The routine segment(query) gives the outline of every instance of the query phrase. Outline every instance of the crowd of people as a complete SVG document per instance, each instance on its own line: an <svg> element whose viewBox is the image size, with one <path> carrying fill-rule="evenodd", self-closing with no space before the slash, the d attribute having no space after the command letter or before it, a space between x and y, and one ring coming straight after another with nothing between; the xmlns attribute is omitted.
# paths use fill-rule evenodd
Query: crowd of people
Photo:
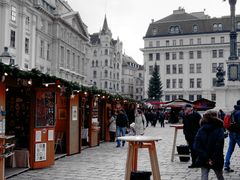
<svg viewBox="0 0 240 180"><path fill-rule="evenodd" d="M201 168L201 180L208 180L209 171L212 169L215 173L218 180L224 180L223 171L230 173L235 171L230 166L230 159L236 145L237 143L240 148L240 100L238 100L233 110L229 115L234 123L233 127L228 129L224 129L224 123L227 116L221 109L218 112L214 110L208 110L201 116L198 112L194 110L191 104L186 104L183 109L179 112L178 117L182 120L183 126L183 132L190 151L192 164L188 168ZM137 108L134 113L134 120L130 123L126 112L122 109L113 112L109 122L110 139L113 143L116 137L125 136L127 130L129 135L144 135L144 131L146 127L151 126L155 127L158 121L161 127L164 127L164 122L166 118L166 112L160 109L155 110L151 109L144 110ZM223 154L224 144L224 138L226 138L226 131L228 135L228 147L225 159ZM121 147L121 142L117 139L117 147ZM122 140L122 147L126 143Z"/></svg>

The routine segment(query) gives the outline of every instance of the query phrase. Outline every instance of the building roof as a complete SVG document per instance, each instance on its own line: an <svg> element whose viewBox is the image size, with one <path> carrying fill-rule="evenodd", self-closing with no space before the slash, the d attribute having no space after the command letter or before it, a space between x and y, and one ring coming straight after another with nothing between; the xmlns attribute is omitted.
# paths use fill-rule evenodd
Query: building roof
<svg viewBox="0 0 240 180"><path fill-rule="evenodd" d="M100 44L100 42L99 33L95 33L91 35L90 36L90 40L91 44Z"/></svg>
<svg viewBox="0 0 240 180"><path fill-rule="evenodd" d="M164 18L150 24L144 38L154 37L165 36L173 36L180 35L195 34L208 33L225 32L229 32L231 28L231 23L230 16L226 16L218 18L210 18L210 16L204 14L204 12L186 13L183 8L178 10L175 10L172 14ZM214 24L222 26L218 28L214 30L213 26ZM240 21L240 16L236 16L236 21ZM171 31L171 28L178 28L176 32L175 31ZM197 29L193 30L195 26Z"/></svg>
<svg viewBox="0 0 240 180"><path fill-rule="evenodd" d="M103 26L101 32L101 33L106 34L107 32L111 32L111 31L108 26L106 15L105 16Z"/></svg>

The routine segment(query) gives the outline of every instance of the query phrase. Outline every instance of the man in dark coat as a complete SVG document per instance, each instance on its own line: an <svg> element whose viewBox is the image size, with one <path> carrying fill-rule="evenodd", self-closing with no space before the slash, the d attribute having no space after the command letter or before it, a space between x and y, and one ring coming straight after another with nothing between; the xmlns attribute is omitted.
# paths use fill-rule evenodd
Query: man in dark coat
<svg viewBox="0 0 240 180"><path fill-rule="evenodd" d="M201 167L201 174L202 178L200 179L208 179L208 176L210 169L213 169L216 175L218 180L224 180L223 173L223 167L224 159L223 155L224 141L224 134L223 121L219 118L217 118L217 111L209 110L203 115L203 117L200 122L201 127L198 132L195 138L194 147L195 152L196 150L197 158L195 164L197 167Z"/></svg>
<svg viewBox="0 0 240 180"><path fill-rule="evenodd" d="M196 153L194 149L193 150L193 145L195 137L200 126L199 121L200 123L201 116L198 112L194 111L192 105L190 104L186 104L184 108L183 125L183 132L185 136L185 138L189 146L189 148L191 152L192 164L188 167L190 168L194 168L195 166L196 157Z"/></svg>
<svg viewBox="0 0 240 180"><path fill-rule="evenodd" d="M128 119L126 113L125 115L124 110L119 110L119 112L116 119L116 126L117 130L116 128L117 137L124 136L125 136L126 131L126 127L127 129L129 122L128 124ZM115 147L120 147L120 141L121 140L117 139L117 146ZM125 142L126 141L122 141L122 146L124 146Z"/></svg>

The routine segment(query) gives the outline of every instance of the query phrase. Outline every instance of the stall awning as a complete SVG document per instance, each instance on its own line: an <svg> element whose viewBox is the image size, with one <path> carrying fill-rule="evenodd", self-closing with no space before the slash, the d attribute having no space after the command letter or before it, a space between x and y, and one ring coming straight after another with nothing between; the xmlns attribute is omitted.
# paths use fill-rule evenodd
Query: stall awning
<svg viewBox="0 0 240 180"><path fill-rule="evenodd" d="M212 101L211 101L207 99L202 98L202 99L197 100L193 102L193 105L194 109L203 111L206 110L215 108L215 106L216 102Z"/></svg>

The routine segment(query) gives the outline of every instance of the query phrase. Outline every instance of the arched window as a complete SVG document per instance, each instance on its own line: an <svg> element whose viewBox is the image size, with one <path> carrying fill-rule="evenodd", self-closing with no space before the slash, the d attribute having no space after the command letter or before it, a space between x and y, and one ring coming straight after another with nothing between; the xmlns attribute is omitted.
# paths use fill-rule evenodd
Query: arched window
<svg viewBox="0 0 240 180"><path fill-rule="evenodd" d="M181 33L180 32L179 26L176 26L175 29L175 33L177 34Z"/></svg>
<svg viewBox="0 0 240 180"><path fill-rule="evenodd" d="M94 56L97 56L97 52L98 51L94 50Z"/></svg>
<svg viewBox="0 0 240 180"><path fill-rule="evenodd" d="M223 30L223 26L220 22L220 24L218 24L218 30L221 31Z"/></svg>
<svg viewBox="0 0 240 180"><path fill-rule="evenodd" d="M213 24L213 31L217 31L218 29L218 25L217 24Z"/></svg>
<svg viewBox="0 0 240 180"><path fill-rule="evenodd" d="M119 69L119 63L117 63L117 69Z"/></svg>
<svg viewBox="0 0 240 180"><path fill-rule="evenodd" d="M173 34L175 33L175 30L173 26L171 26L170 29L170 33Z"/></svg>

